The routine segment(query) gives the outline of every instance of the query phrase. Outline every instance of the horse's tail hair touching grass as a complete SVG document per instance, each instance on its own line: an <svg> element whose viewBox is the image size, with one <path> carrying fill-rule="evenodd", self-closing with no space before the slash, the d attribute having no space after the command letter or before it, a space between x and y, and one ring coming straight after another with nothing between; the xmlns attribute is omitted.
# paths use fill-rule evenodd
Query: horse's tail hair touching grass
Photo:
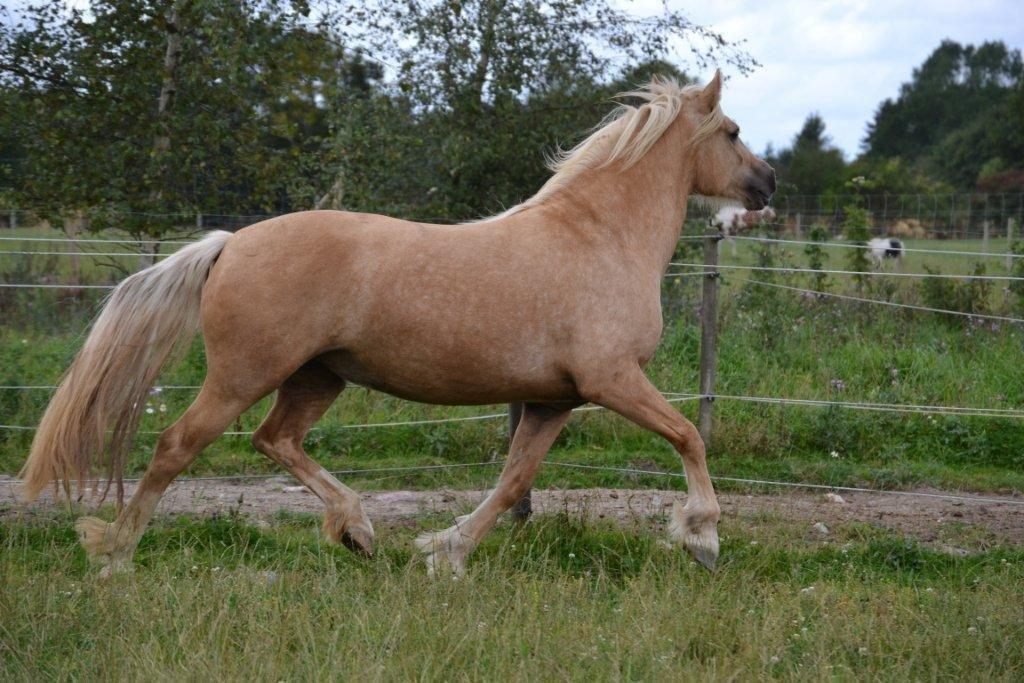
<svg viewBox="0 0 1024 683"><path fill-rule="evenodd" d="M65 494L70 498L72 480L81 492L86 482L95 483L97 464L106 464L107 492L111 480L117 480L118 504L123 496L122 470L148 394L162 368L171 358L186 349L199 327L201 294L211 268L232 234L219 230L187 246L158 263L127 278L116 287L93 324L86 341L62 379L38 426L28 459L20 474L23 481L22 498L33 501L47 484L61 482Z"/></svg>

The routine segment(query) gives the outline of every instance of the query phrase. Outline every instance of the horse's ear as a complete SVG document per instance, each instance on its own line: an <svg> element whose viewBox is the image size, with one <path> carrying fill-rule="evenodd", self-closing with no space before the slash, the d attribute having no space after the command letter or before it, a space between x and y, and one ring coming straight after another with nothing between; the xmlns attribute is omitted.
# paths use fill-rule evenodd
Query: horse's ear
<svg viewBox="0 0 1024 683"><path fill-rule="evenodd" d="M720 100L722 87L722 75L720 69L716 69L715 77L706 85L699 95L698 100L703 110L707 113L713 112L718 105Z"/></svg>

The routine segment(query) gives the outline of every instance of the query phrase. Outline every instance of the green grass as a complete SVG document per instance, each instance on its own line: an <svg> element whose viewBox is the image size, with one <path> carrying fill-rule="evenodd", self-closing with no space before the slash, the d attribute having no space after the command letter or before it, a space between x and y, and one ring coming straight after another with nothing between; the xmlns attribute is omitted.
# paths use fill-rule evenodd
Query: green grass
<svg viewBox="0 0 1024 683"><path fill-rule="evenodd" d="M836 528L828 540L810 537L805 529L767 518L724 522L722 564L714 576L705 572L647 528L622 528L561 516L536 518L523 529L501 524L480 548L462 580L430 581L409 546L416 529L401 527L380 532L378 556L366 561L321 541L314 518L286 516L264 529L234 518L160 520L142 540L135 575L99 583L76 544L68 517L32 521L6 520L0 530L0 676L4 681L54 678L256 680L289 680L367 678L377 680L531 680L840 679L928 680L937 678L1019 681L1024 674L1024 626L1019 605L1024 582L1024 549L996 548L963 557L951 557L862 524ZM423 528L437 528L443 522L430 519Z"/></svg>
<svg viewBox="0 0 1024 683"><path fill-rule="evenodd" d="M726 274L722 283L717 391L722 394L1021 409L1024 404L1024 376L1018 367L1024 340L1021 327L827 300L817 301L740 282L747 274ZM985 491L1024 490L1024 432L1018 419L866 412L831 407L775 406L721 400L717 404L711 463L712 474L892 488L927 486ZM504 406L441 408L407 403L355 387L345 392L305 443L312 456L332 470L489 461L504 455L505 420L380 429L345 429L349 424L463 416L504 411ZM72 357L99 294L0 290L0 311L6 316L0 332L0 385L54 384ZM662 440L606 413L583 413L574 418L551 452L551 460L679 472L679 460ZM699 278L685 278L665 283L665 338L647 373L664 391L695 392L697 385ZM493 468L345 477L359 488L482 487L494 480ZM280 470L253 451L245 437L222 437L198 459L188 474L274 473ZM682 487L680 480L545 468L538 486L650 485ZM42 414L48 393L0 391L0 423L33 426ZM807 258L799 248L775 247L765 252L760 245L743 242L735 259L724 245L722 262L807 266ZM194 392L169 390L152 397L142 421L143 431L160 431L186 408ZM928 294L917 280L879 280L866 283L863 296L928 305ZM15 474L27 454L31 431L0 431L0 473ZM919 271L926 265L943 272L970 272L972 258L908 254L903 272ZM199 384L205 371L199 342L183 364L164 373L162 384ZM1021 302L999 285L979 294L978 305L992 313L1021 316ZM132 452L128 473L137 475L147 464L156 436L142 434ZM978 251L981 241L906 240L910 246ZM234 427L251 431L270 407L269 398L244 415ZM803 287L811 283L807 276L760 273L756 278ZM829 291L855 292L851 279L834 276L824 284ZM836 249L823 266L845 268L845 250ZM693 243L684 243L677 260L694 260ZM1003 272L1002 260L986 261L992 274ZM682 402L679 409L694 419L696 405ZM999 252L1006 245L994 238L988 249ZM63 280L69 273L59 270L49 275Z"/></svg>
<svg viewBox="0 0 1024 683"><path fill-rule="evenodd" d="M446 527L451 521L434 517L378 531L377 556L367 562L321 540L319 518L282 514L267 528L234 516L159 518L141 540L135 575L100 584L75 541L71 516L0 514L0 681L62 678L284 680L366 677L377 680L753 679L1020 680L1024 675L1024 635L1020 599L1024 585L1024 549L999 546L967 529L947 541L973 552L956 558L867 524L836 525L824 540L800 525L767 516L723 519L721 568L712 576L661 542L663 518L633 528L587 523L567 515L535 518L525 529L501 524L474 555L466 578L431 582L410 544L416 532ZM1021 328L829 301L815 301L742 283L738 272L722 279L717 392L724 394L1007 408L1024 406ZM1024 490L1024 429L1018 419L863 412L839 408L785 407L718 400L710 464L712 474L897 488L928 486L985 491ZM311 455L332 470L501 460L506 440L504 420L381 429L346 429L344 425L502 412L504 406L441 408L407 403L364 389L347 390L305 442ZM0 385L54 384L71 358L101 292L0 290ZM549 460L678 472L679 460L660 439L606 413L586 412L573 418ZM665 339L647 372L665 392L697 390L699 278L665 283ZM494 466L430 472L344 476L357 490L492 486ZM227 436L215 442L189 470L192 475L280 472L241 437ZM536 485L684 488L683 479L545 467ZM74 276L61 256L26 267L21 259L0 259L0 280L105 282L117 279L110 271L90 265ZM46 404L47 391L0 391L0 424L34 425ZM167 390L152 396L141 429L158 432L185 409L193 392ZM724 246L722 262L807 266L800 250L741 244L735 259ZM880 279L864 285L861 295L933 306L936 293L909 279L889 285ZM25 458L32 432L0 430L0 472L14 474ZM1013 293L994 286L967 299L991 313L1021 317L1021 303ZM910 255L903 271L970 272L971 258ZM205 360L198 342L182 365L165 371L163 385L201 383ZM128 465L129 475L145 468L156 436L140 434ZM907 241L910 245L979 251L981 242ZM269 407L269 398L240 418L237 429L253 429ZM809 277L784 274L749 274L757 279L807 287ZM828 291L855 293L853 282L836 276L824 282ZM824 268L844 268L843 251L835 250ZM695 403L680 403L680 409L694 419ZM1002 261L989 263L989 274L1002 273Z"/></svg>

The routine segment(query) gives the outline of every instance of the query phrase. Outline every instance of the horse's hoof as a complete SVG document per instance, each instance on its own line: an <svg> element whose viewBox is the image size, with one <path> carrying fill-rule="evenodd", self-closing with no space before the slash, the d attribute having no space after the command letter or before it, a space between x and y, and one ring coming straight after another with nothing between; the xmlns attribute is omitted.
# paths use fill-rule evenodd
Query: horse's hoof
<svg viewBox="0 0 1024 683"><path fill-rule="evenodd" d="M343 512L329 512L325 517L323 527L324 532L328 539L333 542L340 543L350 550L359 554L367 556L373 556L373 547L374 533L372 525L361 508L359 512L361 518L357 517L352 521L354 516Z"/></svg>
<svg viewBox="0 0 1024 683"><path fill-rule="evenodd" d="M106 534L112 525L96 517L82 517L76 521L75 528L81 544L91 562L104 562L109 561L110 549Z"/></svg>
<svg viewBox="0 0 1024 683"><path fill-rule="evenodd" d="M463 575L466 569L466 561L470 548L456 525L439 532L421 534L414 542L417 548L424 553L428 575L432 578L447 575L457 578Z"/></svg>
<svg viewBox="0 0 1024 683"><path fill-rule="evenodd" d="M120 575L126 575L134 573L134 566L130 560L116 559L101 567L98 576L100 580L109 580Z"/></svg>
<svg viewBox="0 0 1024 683"><path fill-rule="evenodd" d="M703 546L696 544L687 545L686 548L693 558L711 572L714 572L717 563L718 553L717 549Z"/></svg>
<svg viewBox="0 0 1024 683"><path fill-rule="evenodd" d="M717 531L717 514L710 517L688 510L676 502L673 508L672 520L668 530L671 537L680 545L685 548L694 559L708 570L714 572L719 554L719 541Z"/></svg>
<svg viewBox="0 0 1024 683"><path fill-rule="evenodd" d="M373 557L373 544L374 536L373 531L358 525L352 525L340 534L340 543L353 552L369 557Z"/></svg>

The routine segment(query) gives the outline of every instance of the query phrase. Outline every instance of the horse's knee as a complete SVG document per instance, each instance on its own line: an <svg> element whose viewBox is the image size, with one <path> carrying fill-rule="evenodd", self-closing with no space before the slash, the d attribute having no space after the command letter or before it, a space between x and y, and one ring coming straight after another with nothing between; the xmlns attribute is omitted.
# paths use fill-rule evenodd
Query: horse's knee
<svg viewBox="0 0 1024 683"><path fill-rule="evenodd" d="M698 429L688 420L683 419L680 424L673 426L671 440L675 449L685 456L703 457L705 449L703 439L700 434Z"/></svg>

